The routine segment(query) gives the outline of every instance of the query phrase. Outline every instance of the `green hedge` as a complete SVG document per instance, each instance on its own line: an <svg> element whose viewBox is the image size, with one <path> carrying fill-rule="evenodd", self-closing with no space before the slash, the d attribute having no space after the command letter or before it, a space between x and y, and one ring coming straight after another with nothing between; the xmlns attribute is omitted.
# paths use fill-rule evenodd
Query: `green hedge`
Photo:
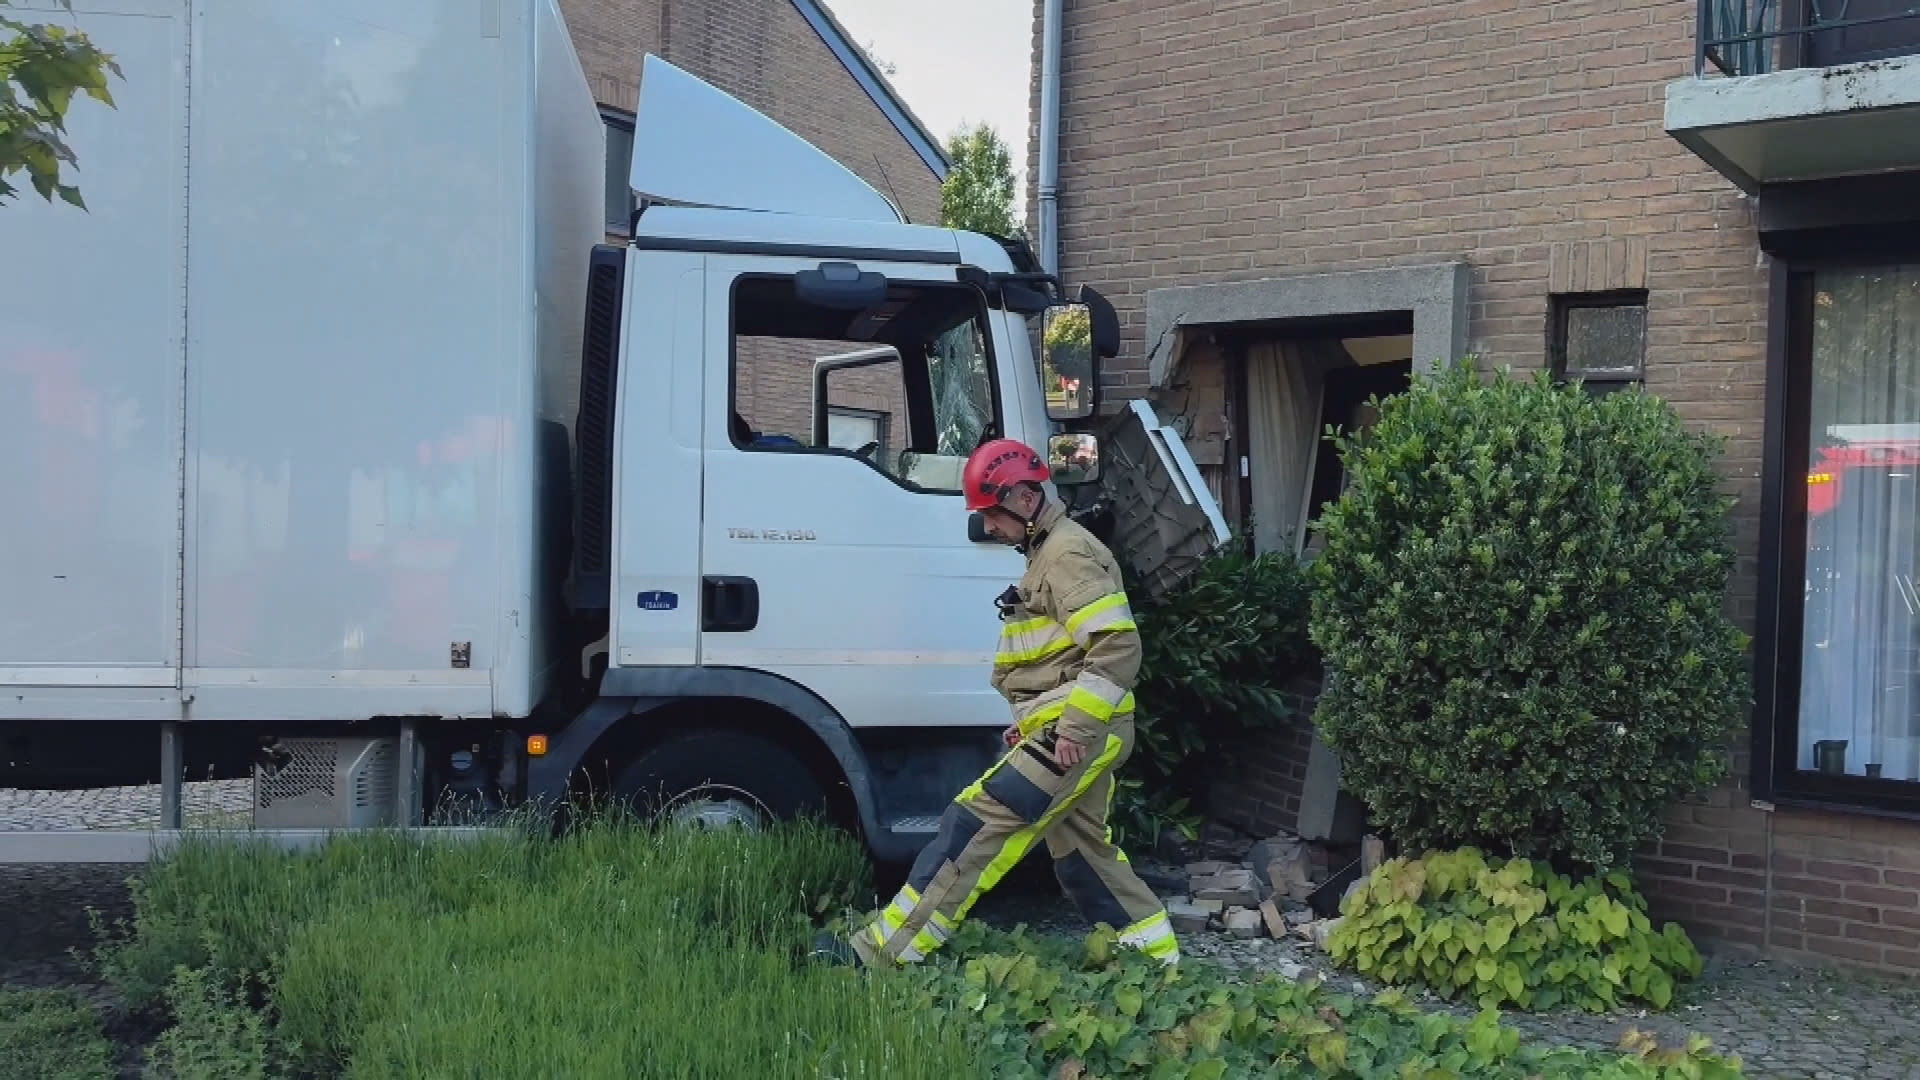
<svg viewBox="0 0 1920 1080"><path fill-rule="evenodd" d="M1735 558L1715 439L1689 431L1661 400L1636 390L1598 397L1576 386L1498 374L1486 381L1462 362L1380 403L1379 423L1362 437L1337 439L1352 486L1321 518L1326 548L1313 565L1312 636L1325 655L1328 679L1314 722L1342 759L1344 779L1407 851L1473 846L1603 870L1620 866L1660 832L1660 813L1674 798L1711 787L1725 772L1723 742L1750 705L1743 636L1723 612Z"/></svg>

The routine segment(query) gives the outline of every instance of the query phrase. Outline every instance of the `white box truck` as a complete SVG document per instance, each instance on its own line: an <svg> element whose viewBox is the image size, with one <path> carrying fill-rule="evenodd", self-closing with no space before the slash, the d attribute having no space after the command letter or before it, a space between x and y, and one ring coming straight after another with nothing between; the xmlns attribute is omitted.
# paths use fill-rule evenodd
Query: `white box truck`
<svg viewBox="0 0 1920 1080"><path fill-rule="evenodd" d="M1072 304L1018 243L907 222L887 198L784 127L655 57L644 62L630 179L642 205L629 244L604 245L604 128L553 0L82 0L70 17L49 1L15 5L74 20L122 64L117 110L79 102L69 120L89 213L27 197L0 210L0 788L162 782L177 827L179 780L255 775L257 823L290 828L434 822L438 811L611 793L700 819L756 820L820 806L855 828L882 859L910 856L949 797L990 759L1006 712L987 682L997 624L993 598L1021 573L1021 556L970 529L956 478L968 450L999 433L1042 445L1092 425L1097 362L1119 347L1114 309L1089 288ZM1225 540L1225 527L1178 439L1136 404L1102 438L1105 474L1125 480L1118 515L1148 575L1166 575ZM1065 315L1087 328L1050 358L1053 409L1033 354L1034 326ZM39 857L111 857L68 836Z"/></svg>

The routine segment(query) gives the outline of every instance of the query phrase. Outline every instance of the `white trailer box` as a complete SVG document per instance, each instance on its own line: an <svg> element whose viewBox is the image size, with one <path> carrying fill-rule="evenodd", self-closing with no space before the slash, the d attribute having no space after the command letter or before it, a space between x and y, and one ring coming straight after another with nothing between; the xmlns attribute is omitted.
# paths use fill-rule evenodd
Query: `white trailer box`
<svg viewBox="0 0 1920 1080"><path fill-rule="evenodd" d="M604 130L553 0L78 0L71 15L49 0L15 0L13 15L78 24L121 63L116 110L82 99L71 108L70 136L89 213L26 194L0 214L0 718L342 720L381 716L524 716L563 657L547 655L566 553L542 531L566 522L566 450L590 248L602 238Z"/></svg>

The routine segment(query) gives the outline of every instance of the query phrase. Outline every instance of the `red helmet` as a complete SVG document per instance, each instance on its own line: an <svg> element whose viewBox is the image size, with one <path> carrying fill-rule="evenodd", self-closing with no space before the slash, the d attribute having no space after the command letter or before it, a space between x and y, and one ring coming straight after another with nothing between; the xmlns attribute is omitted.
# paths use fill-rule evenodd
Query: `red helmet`
<svg viewBox="0 0 1920 1080"><path fill-rule="evenodd" d="M1044 484L1052 476L1041 456L1024 443L1011 439L997 439L981 445L969 457L963 469L963 485L967 510L977 511L998 507L1020 483Z"/></svg>

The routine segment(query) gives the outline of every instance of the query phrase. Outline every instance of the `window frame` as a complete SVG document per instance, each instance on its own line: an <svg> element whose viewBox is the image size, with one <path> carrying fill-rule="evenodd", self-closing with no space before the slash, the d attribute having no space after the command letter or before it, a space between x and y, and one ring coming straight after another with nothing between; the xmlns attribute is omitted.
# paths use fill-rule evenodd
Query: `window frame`
<svg viewBox="0 0 1920 1080"><path fill-rule="evenodd" d="M895 475L877 462L848 450L832 447L796 446L743 446L731 429L730 417L738 414L739 366L737 320L739 306L738 293L743 282L767 280L793 282L804 266L791 271L756 270L735 274L728 285L726 318L728 358L728 385L725 404L729 444L741 452L836 457L854 460L906 492L923 495L963 497L962 488L926 488ZM976 286L961 281L914 278L889 278L889 286L962 291L969 295L974 305L974 320L981 329L990 401L990 413L982 435L983 440L996 437L1005 430L1004 405L999 360L994 340L992 310L984 293ZM915 394L925 393L929 416L935 408L931 384L931 363L922 357L917 378L906 354L899 358L906 390L908 443L913 439ZM846 345L857 346L862 343L847 341Z"/></svg>
<svg viewBox="0 0 1920 1080"><path fill-rule="evenodd" d="M1647 324L1649 291L1645 289L1550 293L1546 349L1548 369L1555 381L1562 385L1576 380L1593 392L1602 394L1625 388L1644 385L1647 359ZM1579 310L1622 308L1639 308L1641 320L1640 352L1632 368L1570 369L1568 365L1569 342L1568 337L1572 312Z"/></svg>
<svg viewBox="0 0 1920 1080"><path fill-rule="evenodd" d="M878 437L879 448L882 453L888 448L891 435L891 415L883 411L859 407L835 405L828 403L827 412L828 417L837 416L850 419L873 421Z"/></svg>
<svg viewBox="0 0 1920 1080"><path fill-rule="evenodd" d="M629 238L633 235L633 219L638 209L638 201L629 184L625 189L626 213L616 229L614 220L608 215L614 193L608 184L608 189L602 191L603 215L603 227L607 235ZM631 142L635 134L637 118L634 114L611 106L602 105L599 109L603 126L603 134L617 129L623 131ZM607 161L603 163L603 172L610 172L610 152ZM612 147L604 145L609 152Z"/></svg>
<svg viewBox="0 0 1920 1080"><path fill-rule="evenodd" d="M1757 573L1749 782L1754 800L1831 812L1920 821L1920 782L1824 773L1798 768L1807 561L1808 487L1805 478L1811 443L1814 275L1819 270L1865 270L1883 266L1920 263L1920 249L1868 254L1774 258L1769 283L1766 411L1763 444L1761 527Z"/></svg>

